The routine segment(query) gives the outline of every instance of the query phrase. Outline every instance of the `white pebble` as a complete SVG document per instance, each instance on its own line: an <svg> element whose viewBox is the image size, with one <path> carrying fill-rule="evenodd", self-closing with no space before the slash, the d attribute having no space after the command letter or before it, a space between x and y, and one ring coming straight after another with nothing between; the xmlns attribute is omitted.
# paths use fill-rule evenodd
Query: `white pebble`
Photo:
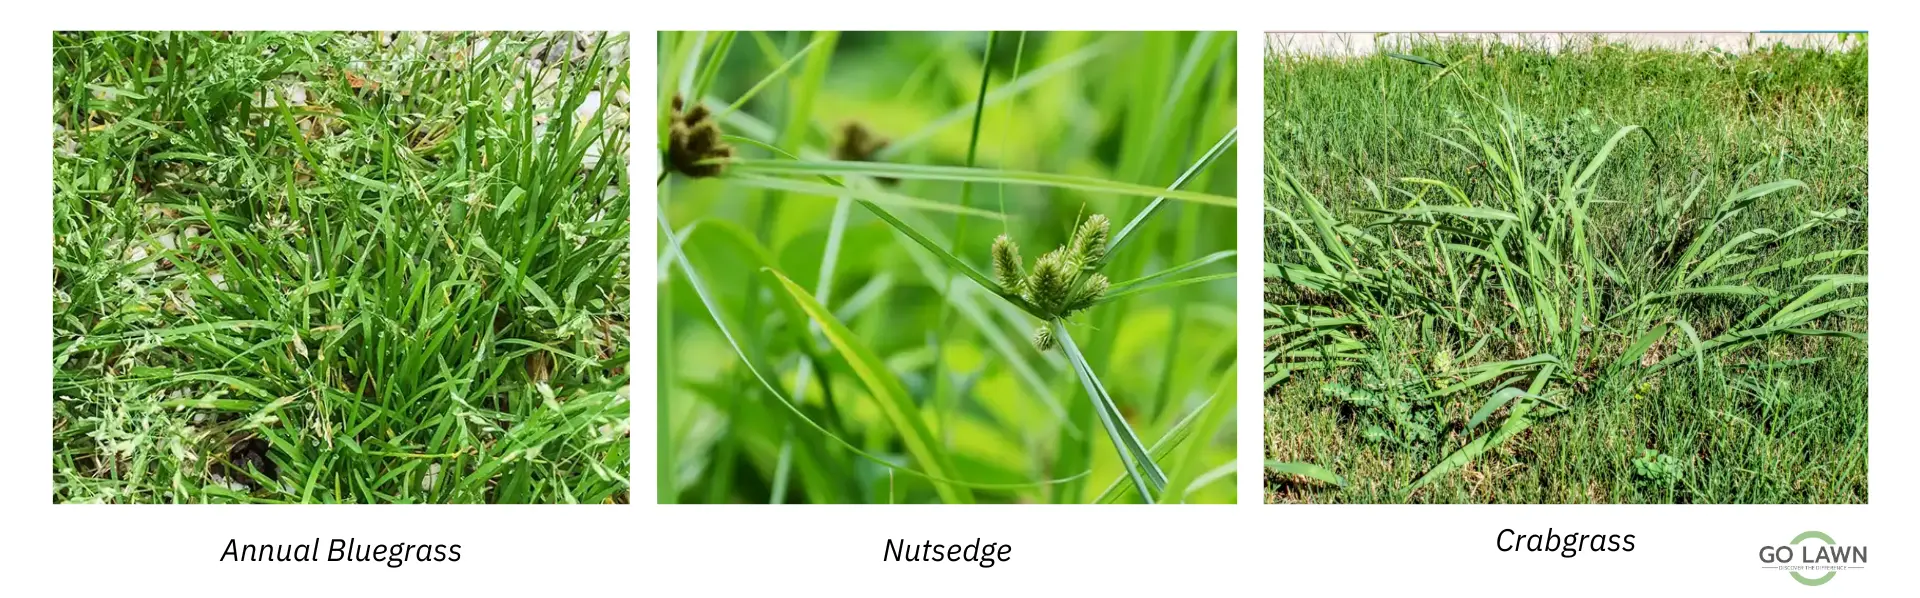
<svg viewBox="0 0 1920 598"><path fill-rule="evenodd" d="M128 263L139 263L147 259L148 255L145 247L136 245L129 252L129 256ZM156 271L157 267L155 262L149 262L139 266L137 271L141 274L148 274Z"/></svg>
<svg viewBox="0 0 1920 598"><path fill-rule="evenodd" d="M583 123L592 118L592 116L604 106L604 101L600 91L590 91L587 97L576 110L575 118L577 123Z"/></svg>

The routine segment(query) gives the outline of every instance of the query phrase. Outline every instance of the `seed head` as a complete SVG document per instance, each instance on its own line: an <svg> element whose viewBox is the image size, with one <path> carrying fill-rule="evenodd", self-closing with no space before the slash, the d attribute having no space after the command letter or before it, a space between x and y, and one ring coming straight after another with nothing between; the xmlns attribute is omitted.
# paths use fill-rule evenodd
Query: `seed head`
<svg viewBox="0 0 1920 598"><path fill-rule="evenodd" d="M1071 242L1072 251L1078 269L1090 270L1098 266L1106 255L1110 222L1103 214L1092 214L1076 231Z"/></svg>
<svg viewBox="0 0 1920 598"><path fill-rule="evenodd" d="M674 113L669 128L668 164L674 170L695 178L719 176L725 167L725 162L703 163L708 160L724 160L733 156L733 148L722 140L722 132L705 105L695 105L683 112L684 101L676 96L673 101Z"/></svg>
<svg viewBox="0 0 1920 598"><path fill-rule="evenodd" d="M889 140L878 136L856 121L848 121L843 125L841 143L835 147L835 159L850 161L871 161L875 154L889 144Z"/></svg>
<svg viewBox="0 0 1920 598"><path fill-rule="evenodd" d="M1088 277L1079 285L1075 289L1065 307L1065 312L1071 312L1089 308L1102 296L1106 293L1110 286L1109 280L1104 274L1094 273Z"/></svg>
<svg viewBox="0 0 1920 598"><path fill-rule="evenodd" d="M1055 345L1055 340L1051 331L1050 327L1044 325L1037 328L1034 332L1031 339L1032 344L1038 351L1045 352L1051 350Z"/></svg>
<svg viewBox="0 0 1920 598"><path fill-rule="evenodd" d="M846 161L874 161L877 154L889 144L889 140L875 134L857 121L848 121L843 125L841 142L835 147L835 159ZM888 177L877 177L876 181L884 185L891 186L898 184L899 179Z"/></svg>
<svg viewBox="0 0 1920 598"><path fill-rule="evenodd" d="M876 161L878 153L889 145L890 141L877 135L858 122L850 121L844 125L842 143L836 149L836 157L841 160ZM894 186L899 183L899 179L890 177L876 177L875 180L883 185Z"/></svg>
<svg viewBox="0 0 1920 598"><path fill-rule="evenodd" d="M1043 255L1035 262L1033 271L1028 278L1026 288L1029 300L1046 313L1058 313L1067 301L1072 285L1074 271L1069 267L1066 249L1062 247Z"/></svg>
<svg viewBox="0 0 1920 598"><path fill-rule="evenodd" d="M1018 245L1008 235L1002 234L996 238L992 246L992 260L995 273L1004 293L1020 295L1023 290L1024 276L1021 258Z"/></svg>

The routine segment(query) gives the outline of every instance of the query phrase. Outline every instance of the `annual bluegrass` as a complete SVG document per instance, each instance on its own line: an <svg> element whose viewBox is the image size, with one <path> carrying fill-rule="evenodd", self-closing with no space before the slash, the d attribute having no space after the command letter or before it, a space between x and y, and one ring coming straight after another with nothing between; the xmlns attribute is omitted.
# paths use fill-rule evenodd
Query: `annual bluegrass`
<svg viewBox="0 0 1920 598"><path fill-rule="evenodd" d="M1232 33L850 33L668 32L659 37L659 461L660 502L1230 502L1233 498L1232 390L1234 77Z"/></svg>
<svg viewBox="0 0 1920 598"><path fill-rule="evenodd" d="M628 500L629 262L626 34L112 32L54 35L53 500L81 502L624 502Z"/></svg>
<svg viewBox="0 0 1920 598"><path fill-rule="evenodd" d="M1271 54L1267 68L1266 419L1269 501L1436 502L1865 502L1867 498L1867 342L1866 48L1807 50L1768 46L1705 54L1599 44L1565 52L1462 41L1424 41L1368 58Z"/></svg>

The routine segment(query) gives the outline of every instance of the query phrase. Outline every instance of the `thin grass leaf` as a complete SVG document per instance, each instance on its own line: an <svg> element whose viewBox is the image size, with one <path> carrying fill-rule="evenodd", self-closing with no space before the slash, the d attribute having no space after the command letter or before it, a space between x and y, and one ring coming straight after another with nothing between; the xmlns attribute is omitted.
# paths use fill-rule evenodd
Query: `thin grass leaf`
<svg viewBox="0 0 1920 598"><path fill-rule="evenodd" d="M1073 73L1081 66L1093 59L1101 56L1120 44L1115 40L1108 40L1084 47L1015 79L990 92L979 107L968 105L956 108L896 142L890 144L875 155L875 160L883 162L895 160L926 143L948 127L956 125L972 117L976 110L995 106L1061 75Z"/></svg>
<svg viewBox="0 0 1920 598"><path fill-rule="evenodd" d="M1111 290L1100 297L1093 305L1101 305L1136 295L1147 294L1179 287L1216 281L1233 279L1237 274L1232 272L1199 276L1154 284L1147 284L1133 285L1125 289Z"/></svg>
<svg viewBox="0 0 1920 598"><path fill-rule="evenodd" d="M1166 188L1170 191L1177 190L1183 186L1194 176L1204 171L1237 142L1237 128L1230 130L1205 153L1191 165ZM1108 259L1121 247L1131 240L1134 234L1159 207L1168 198L1164 195L1159 195L1115 234L1109 244Z"/></svg>
<svg viewBox="0 0 1920 598"><path fill-rule="evenodd" d="M1208 406L1219 399L1217 395L1186 415L1154 443L1149 452L1153 459L1158 460L1169 458L1175 449L1183 445L1195 432L1201 415ZM1093 502L1097 504L1113 504L1140 497L1137 487L1128 483L1132 478L1130 471L1113 480Z"/></svg>
<svg viewBox="0 0 1920 598"><path fill-rule="evenodd" d="M883 457L873 454L842 438L808 416L793 403L775 382L764 373L768 370L749 355L734 332L737 326L728 324L723 312L681 250L679 242L665 220L664 209L656 212L663 239L667 240L667 249L714 322L729 345L742 360L742 364L787 411L803 424L826 437L842 449L889 469L922 478L939 485L952 486L945 492L962 493L968 488L985 490L1029 488L1071 483L1090 475L1090 470L1071 476L1029 483L1003 484L978 483L939 476L914 468L901 466Z"/></svg>
<svg viewBox="0 0 1920 598"><path fill-rule="evenodd" d="M734 101L725 108L716 113L716 118L734 112L755 96L768 85L777 80L789 69L821 44L825 40L817 38L787 59L767 75L758 81Z"/></svg>
<svg viewBox="0 0 1920 598"><path fill-rule="evenodd" d="M1204 453L1209 447L1204 443L1191 443L1177 449L1177 454L1171 459L1171 468L1167 477L1166 489L1159 498L1161 502L1176 504L1184 503L1197 469L1201 464ZM1198 428L1203 437L1222 427L1233 414L1235 402L1219 398L1232 396L1237 376L1237 366L1230 366L1220 378L1208 400L1200 409L1201 417ZM1149 451L1146 458L1151 461L1160 458Z"/></svg>
<svg viewBox="0 0 1920 598"><path fill-rule="evenodd" d="M743 185L771 190L824 197L844 197L883 205L958 214L968 216L997 220L1004 218L1001 214L991 211L955 205L878 190L835 186L791 179L766 177L745 176L730 173L725 179Z"/></svg>
<svg viewBox="0 0 1920 598"><path fill-rule="evenodd" d="M1146 197L1163 197L1212 205L1231 207L1235 205L1233 198L1205 193L1162 189L1075 175L979 168L836 160L810 161L741 159L729 162L729 169L736 172L796 176L808 175L831 176L855 175L906 180L937 180L993 184L997 183L1040 186L1100 193Z"/></svg>
<svg viewBox="0 0 1920 598"><path fill-rule="evenodd" d="M1330 470L1316 464L1304 462L1283 462L1269 458L1265 463L1266 470L1270 473L1286 476L1300 476L1336 486L1346 487L1346 481L1342 477Z"/></svg>
<svg viewBox="0 0 1920 598"><path fill-rule="evenodd" d="M1165 487L1167 479L1149 452L1142 446L1136 434L1112 400L1062 322L1056 319L1052 323L1054 334L1073 366L1095 408L1095 413L1108 433L1118 455L1144 501L1152 504Z"/></svg>
<svg viewBox="0 0 1920 598"><path fill-rule="evenodd" d="M1446 64L1420 56L1393 52L1383 52L1382 54L1387 57L1435 68L1448 68Z"/></svg>

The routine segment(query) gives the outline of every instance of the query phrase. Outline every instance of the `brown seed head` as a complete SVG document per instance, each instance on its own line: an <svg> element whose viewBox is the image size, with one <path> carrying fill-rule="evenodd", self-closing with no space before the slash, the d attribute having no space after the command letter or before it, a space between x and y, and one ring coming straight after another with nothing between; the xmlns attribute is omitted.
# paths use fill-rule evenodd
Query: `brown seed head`
<svg viewBox="0 0 1920 598"><path fill-rule="evenodd" d="M696 178L717 176L725 170L725 162L707 162L713 160L725 160L734 156L733 148L724 142L721 129L705 105L696 105L682 112L684 102L676 96L673 103L674 109L673 119L669 126L668 150L666 160L671 169Z"/></svg>

